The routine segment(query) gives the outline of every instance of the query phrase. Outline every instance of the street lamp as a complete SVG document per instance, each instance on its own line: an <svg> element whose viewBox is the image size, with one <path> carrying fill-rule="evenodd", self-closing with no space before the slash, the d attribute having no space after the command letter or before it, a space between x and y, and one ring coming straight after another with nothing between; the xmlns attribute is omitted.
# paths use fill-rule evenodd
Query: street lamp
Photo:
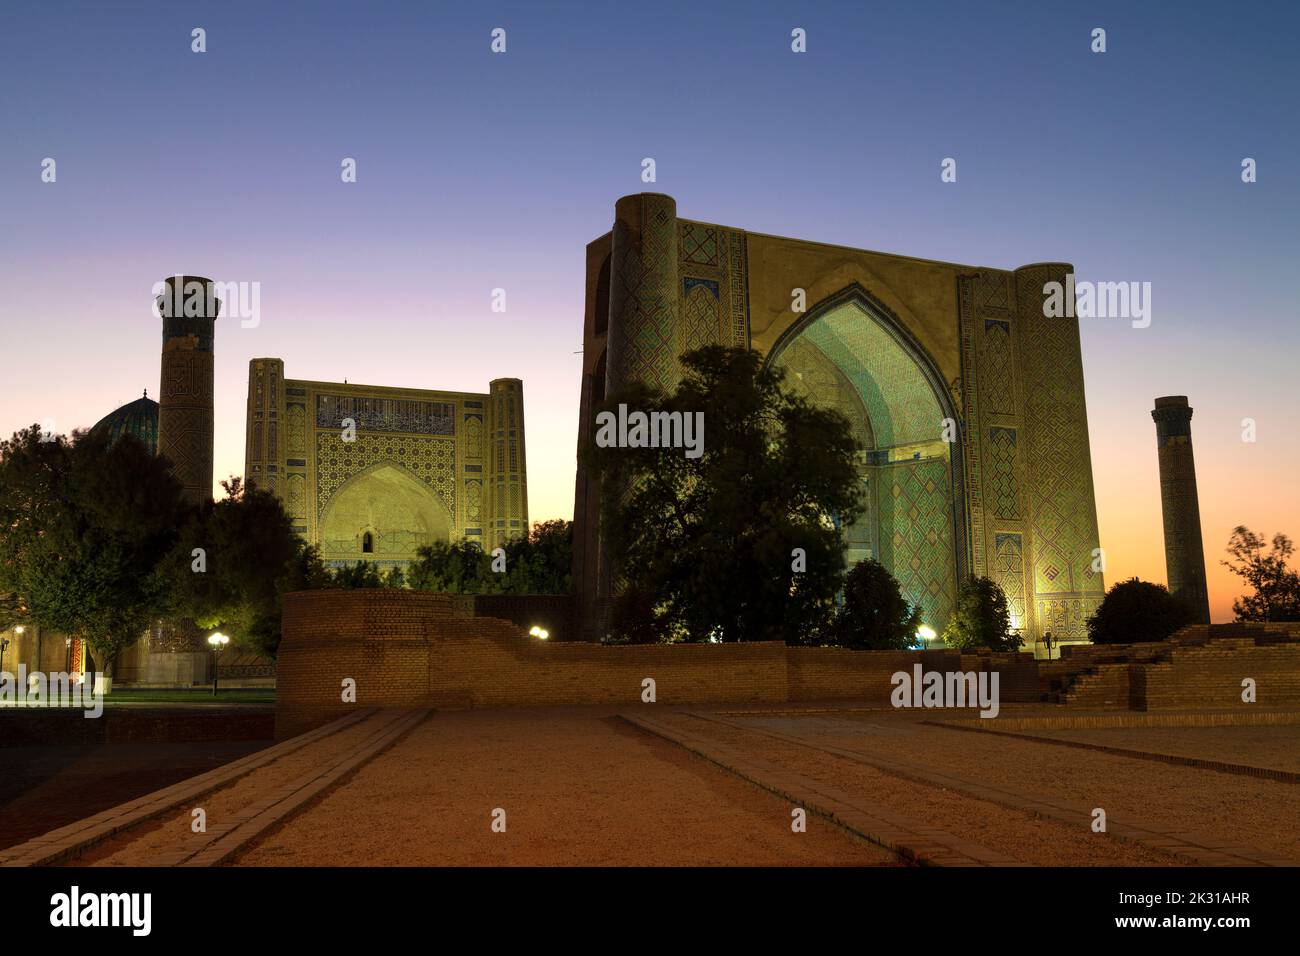
<svg viewBox="0 0 1300 956"><path fill-rule="evenodd" d="M219 654L229 642L229 637L219 632L215 632L208 638L208 642L213 648L214 653L213 674L213 686L212 693L214 697L217 695L218 689Z"/></svg>
<svg viewBox="0 0 1300 956"><path fill-rule="evenodd" d="M927 625L923 624L917 628L916 634L923 649L927 646L929 642L935 639L937 635L934 629Z"/></svg>
<svg viewBox="0 0 1300 956"><path fill-rule="evenodd" d="M536 637L541 640L546 640L549 636L549 631L539 626L534 625L530 630L530 635Z"/></svg>

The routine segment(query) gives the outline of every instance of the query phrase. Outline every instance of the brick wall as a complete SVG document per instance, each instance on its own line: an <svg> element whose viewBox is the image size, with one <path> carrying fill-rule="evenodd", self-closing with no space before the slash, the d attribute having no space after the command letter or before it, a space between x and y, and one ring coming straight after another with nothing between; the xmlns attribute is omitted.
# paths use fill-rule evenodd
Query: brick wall
<svg viewBox="0 0 1300 956"><path fill-rule="evenodd" d="M403 590L361 589L350 591L321 590L286 595L277 670L277 737L291 736L362 706L432 706L447 709L491 707L640 703L643 678L654 678L657 702L674 704L808 701L822 699L849 699L874 704L888 704L892 674L921 662L927 670L999 670L1002 701L1037 700L1037 666L1028 654L962 655L955 652L860 652L834 648L792 648L780 643L644 645L608 646L583 642L537 641L509 620L471 615L472 605L455 596ZM343 679L356 681L356 705L342 702Z"/></svg>
<svg viewBox="0 0 1300 956"><path fill-rule="evenodd" d="M1184 708L1300 707L1300 643L1256 644L1253 639L1218 639L1203 646L1174 648L1168 661L1145 666L1145 710L1161 710ZM1246 704L1241 699L1243 678L1253 678L1256 683L1256 704Z"/></svg>
<svg viewBox="0 0 1300 956"><path fill-rule="evenodd" d="M526 595L491 594L474 596L474 614L507 620L527 631L534 625L544 628L550 633L549 640L568 641L581 639L574 624L573 599L570 595Z"/></svg>

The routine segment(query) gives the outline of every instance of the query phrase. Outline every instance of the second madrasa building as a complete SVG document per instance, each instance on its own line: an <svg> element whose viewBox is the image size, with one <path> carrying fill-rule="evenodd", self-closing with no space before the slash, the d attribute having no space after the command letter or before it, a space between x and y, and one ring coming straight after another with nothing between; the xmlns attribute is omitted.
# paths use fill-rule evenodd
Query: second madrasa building
<svg viewBox="0 0 1300 956"><path fill-rule="evenodd" d="M450 392L287 379L282 359L260 357L249 362L245 478L280 497L297 533L320 549L324 562L337 567L365 560L385 568L406 566L422 545L466 539L489 551L509 539L528 534L528 514L522 381L497 378L484 393Z"/></svg>

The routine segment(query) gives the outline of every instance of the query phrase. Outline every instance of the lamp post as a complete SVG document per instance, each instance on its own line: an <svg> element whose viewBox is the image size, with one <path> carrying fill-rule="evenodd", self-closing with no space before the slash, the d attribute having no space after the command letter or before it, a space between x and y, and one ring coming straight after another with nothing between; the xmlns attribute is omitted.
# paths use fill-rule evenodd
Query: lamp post
<svg viewBox="0 0 1300 956"><path fill-rule="evenodd" d="M215 698L218 692L219 656L221 652L229 642L229 637L219 632L215 632L208 638L208 642L213 648L214 653L213 664L213 683L212 694Z"/></svg>
<svg viewBox="0 0 1300 956"><path fill-rule="evenodd" d="M0 672L3 672L3 667L4 655L10 643L9 638L0 638ZM20 633L20 629L15 629L15 633Z"/></svg>
<svg viewBox="0 0 1300 956"><path fill-rule="evenodd" d="M65 637L65 673L70 674L71 672L71 647L72 641L71 637Z"/></svg>

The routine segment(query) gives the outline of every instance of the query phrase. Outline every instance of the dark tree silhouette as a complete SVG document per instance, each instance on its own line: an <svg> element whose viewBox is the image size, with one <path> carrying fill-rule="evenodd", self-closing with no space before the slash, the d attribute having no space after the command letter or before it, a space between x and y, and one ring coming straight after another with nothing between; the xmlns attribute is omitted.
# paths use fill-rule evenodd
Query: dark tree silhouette
<svg viewBox="0 0 1300 956"><path fill-rule="evenodd" d="M1110 588L1096 611L1087 621L1089 637L1095 644L1119 644L1161 641L1192 621L1195 616L1190 608L1171 594L1165 586L1133 578L1114 585Z"/></svg>

